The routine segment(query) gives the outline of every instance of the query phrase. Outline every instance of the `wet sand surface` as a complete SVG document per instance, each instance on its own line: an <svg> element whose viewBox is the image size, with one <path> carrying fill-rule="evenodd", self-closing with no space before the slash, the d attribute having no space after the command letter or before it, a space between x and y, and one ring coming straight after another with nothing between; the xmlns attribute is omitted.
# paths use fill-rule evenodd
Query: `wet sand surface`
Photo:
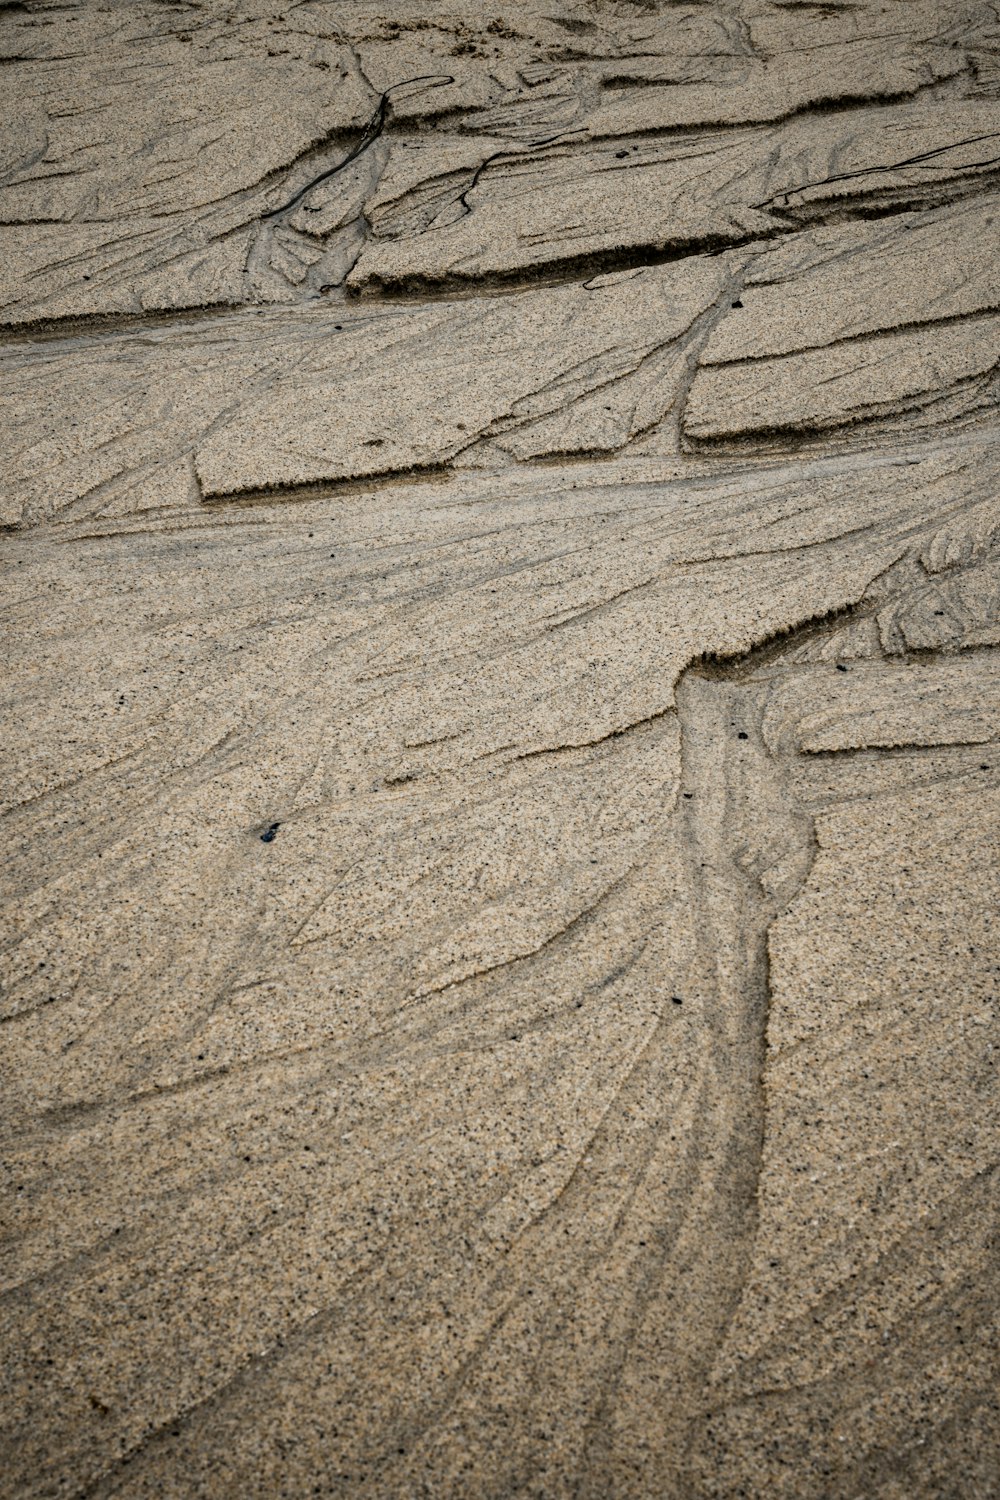
<svg viewBox="0 0 1000 1500"><path fill-rule="evenodd" d="M513 1497L661 1500L986 1500L1000 1494L997 986L1000 954L1000 19L986 1L530 0L508 5L252 0L29 2L0 6L3 88L0 193L0 483L3 1258L0 1493L14 1497Z"/></svg>

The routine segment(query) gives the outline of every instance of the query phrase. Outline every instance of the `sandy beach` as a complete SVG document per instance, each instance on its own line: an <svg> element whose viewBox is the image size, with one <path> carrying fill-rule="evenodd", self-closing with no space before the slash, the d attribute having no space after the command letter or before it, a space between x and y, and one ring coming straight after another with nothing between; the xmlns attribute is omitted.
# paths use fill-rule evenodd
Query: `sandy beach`
<svg viewBox="0 0 1000 1500"><path fill-rule="evenodd" d="M98 1500L354 1500L989 1500L1000 1495L997 1010L1000 889L1000 29L995 4L936 0L522 0L503 9L417 0L33 0L0 6L0 611L2 1306L0 1495Z"/></svg>

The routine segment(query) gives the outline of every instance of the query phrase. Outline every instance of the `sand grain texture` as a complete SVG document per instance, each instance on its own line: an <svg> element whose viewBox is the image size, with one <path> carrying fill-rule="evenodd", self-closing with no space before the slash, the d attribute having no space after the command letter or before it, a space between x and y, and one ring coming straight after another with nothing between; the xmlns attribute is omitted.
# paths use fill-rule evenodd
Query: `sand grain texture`
<svg viewBox="0 0 1000 1500"><path fill-rule="evenodd" d="M505 10L360 0L28 3L1 6L0 565L2 572L0 970L3 1166L0 1493L14 1497L543 1497L548 1500L986 1500L999 1494L997 975L1000 970L1000 22L988 2L531 0Z"/></svg>

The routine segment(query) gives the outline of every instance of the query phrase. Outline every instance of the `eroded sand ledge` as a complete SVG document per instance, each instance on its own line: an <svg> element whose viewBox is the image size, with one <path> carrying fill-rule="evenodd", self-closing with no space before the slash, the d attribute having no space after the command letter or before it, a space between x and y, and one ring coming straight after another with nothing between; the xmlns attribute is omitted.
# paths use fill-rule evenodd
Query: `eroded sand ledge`
<svg viewBox="0 0 1000 1500"><path fill-rule="evenodd" d="M1000 23L987 2L531 0L504 9L352 0L29 3L0 6L5 164L0 182L0 565L3 571L3 1428L0 1491L18 1497L488 1496L889 1500L1000 1495L997 1332L997 913L1000 908Z"/></svg>

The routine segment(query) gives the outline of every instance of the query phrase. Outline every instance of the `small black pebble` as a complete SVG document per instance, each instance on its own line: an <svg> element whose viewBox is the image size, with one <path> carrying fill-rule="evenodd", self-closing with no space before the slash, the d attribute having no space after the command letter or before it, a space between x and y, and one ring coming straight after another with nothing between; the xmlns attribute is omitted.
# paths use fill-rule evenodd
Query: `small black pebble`
<svg viewBox="0 0 1000 1500"><path fill-rule="evenodd" d="M836 668L838 671L846 673L848 670L847 666L841 663L837 663Z"/></svg>
<svg viewBox="0 0 1000 1500"><path fill-rule="evenodd" d="M627 150L621 150L615 153L616 158L621 159L627 157L628 153Z"/></svg>
<svg viewBox="0 0 1000 1500"><path fill-rule="evenodd" d="M273 841L277 832L281 825L278 821L271 824L268 828L260 837L262 842L269 843Z"/></svg>
<svg viewBox="0 0 1000 1500"><path fill-rule="evenodd" d="M683 1004L682 998L677 996L672 996L672 1003L679 1006Z"/></svg>
<svg viewBox="0 0 1000 1500"><path fill-rule="evenodd" d="M984 763L980 765L980 769L984 771L990 770L990 765Z"/></svg>
<svg viewBox="0 0 1000 1500"><path fill-rule="evenodd" d="M748 734L744 731L739 731L737 737L741 740L748 740Z"/></svg>
<svg viewBox="0 0 1000 1500"><path fill-rule="evenodd" d="M732 302L731 306L735 309L740 309L744 306L741 300L737 299Z"/></svg>
<svg viewBox="0 0 1000 1500"><path fill-rule="evenodd" d="M687 792L682 794L685 800L690 800L693 798L693 794Z"/></svg>

